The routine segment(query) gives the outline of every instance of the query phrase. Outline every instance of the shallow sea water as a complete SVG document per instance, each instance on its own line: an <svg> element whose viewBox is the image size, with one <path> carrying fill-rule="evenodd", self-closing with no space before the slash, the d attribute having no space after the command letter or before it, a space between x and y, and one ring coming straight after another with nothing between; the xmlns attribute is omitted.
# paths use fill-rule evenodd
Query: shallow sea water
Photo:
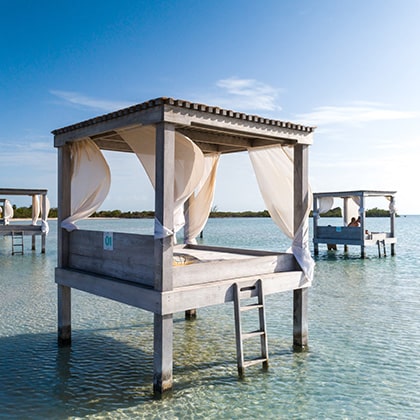
<svg viewBox="0 0 420 420"><path fill-rule="evenodd" d="M347 256L343 251L329 252L321 245L309 302L309 350L301 353L292 351L292 292L268 296L266 307L270 362L269 370L265 373L258 366L248 369L246 379L237 378L233 312L232 304L199 309L197 321L185 321L183 313L174 315L174 391L161 400L154 399L152 393L153 315L144 311L74 290L72 294L72 348L58 348L56 341L56 287L54 281L54 268L56 264L56 225L52 222L45 255L31 251L28 238L24 256L12 256L10 239L0 237L0 418L62 419L69 418L110 419L138 418L153 419L406 419L420 418L419 354L420 338L420 308L418 294L420 283L420 215L397 218L397 256L378 259L376 247L367 248L367 258L361 261L359 247L351 247ZM278 250L285 250L290 243L274 226L270 219L210 219L204 233L204 244ZM151 220L90 220L80 223L81 227L102 230L153 233ZM368 228L374 231L388 228L386 219L368 219Z"/></svg>

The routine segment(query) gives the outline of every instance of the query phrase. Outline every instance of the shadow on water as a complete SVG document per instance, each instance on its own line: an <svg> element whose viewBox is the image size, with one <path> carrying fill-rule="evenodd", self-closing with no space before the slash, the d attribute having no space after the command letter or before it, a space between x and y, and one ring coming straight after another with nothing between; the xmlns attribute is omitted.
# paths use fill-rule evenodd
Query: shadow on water
<svg viewBox="0 0 420 420"><path fill-rule="evenodd" d="M8 418L62 418L92 414L98 411L111 410L127 407L152 399L152 356L107 336L77 331L74 338L72 347L58 348L55 334L27 334L0 338L0 380L2 415Z"/></svg>

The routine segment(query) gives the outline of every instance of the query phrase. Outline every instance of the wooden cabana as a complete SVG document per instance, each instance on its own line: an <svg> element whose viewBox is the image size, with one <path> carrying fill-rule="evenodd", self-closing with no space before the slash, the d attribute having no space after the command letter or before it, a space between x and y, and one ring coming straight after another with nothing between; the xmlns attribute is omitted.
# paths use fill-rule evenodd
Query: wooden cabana
<svg viewBox="0 0 420 420"><path fill-rule="evenodd" d="M308 289L312 280L313 262L309 253L307 232L304 228L309 209L308 182L308 148L312 141L313 128L170 98L160 98L53 131L55 146L58 150L58 266L54 277L58 286L58 332L60 345L69 345L71 341L71 288L131 305L154 313L154 392L161 393L172 388L172 350L173 314L182 311L190 314L198 308L235 301L239 314L238 300L259 295L259 311L263 305L263 295L294 290L293 343L300 348L307 346L307 309ZM287 192L279 200L285 207L282 222L293 240L293 253L256 251L196 245L194 241L210 213L218 156L225 154L245 151L258 154L268 152L271 157L280 156L284 167L291 169L287 176L269 180L266 189L280 189L283 181ZM155 235L145 235L111 232L98 232L75 229L75 219L89 216L100 204L86 205L102 194L100 201L106 196L107 186L103 195L94 185L90 199L74 199L82 193L75 185L77 176L74 172L76 166L93 165L94 155L99 149L98 166L103 163L100 150L136 153L155 188ZM238 368L241 373L247 364L243 362L241 342L245 337L237 328ZM174 234L183 223L185 244L175 245ZM262 321L260 335L262 351L266 341L265 326ZM94 178L82 171L80 186ZM96 178L98 183L105 182L108 170ZM89 158L83 159L83 148L88 149ZM263 350L263 364L267 365L268 357ZM253 166L259 166L254 155ZM204 169L197 172L196 168L201 165ZM272 165L276 171L282 165ZM78 210L75 201L82 203Z"/></svg>
<svg viewBox="0 0 420 420"><path fill-rule="evenodd" d="M381 191L359 190L355 191L323 192L313 194L313 231L314 253L318 256L320 243L328 244L334 246L337 244L343 244L346 252L348 245L353 245L360 246L361 250L361 257L365 258L365 246L377 245L379 256L381 256L381 246L386 257L386 245L390 243L391 251L391 255L395 255L395 244L397 240L395 236L395 191ZM372 197L376 198L381 197L388 199L389 209L390 230L387 232L375 232L369 231L366 222L366 199ZM335 197L342 200L343 218L341 222L335 226L319 226L319 216L332 208ZM351 223L352 219L356 220L356 223Z"/></svg>
<svg viewBox="0 0 420 420"><path fill-rule="evenodd" d="M47 221L49 206L46 189L22 189L2 188L0 191L0 235L12 237L12 254L18 253L23 255L24 249L24 236L30 236L32 241L32 250L35 250L36 244L35 237L41 236L41 252L45 254L46 242L46 236L48 232L48 226ZM20 221L13 221L13 208L9 198L16 196L27 196L31 197L32 215L31 222L27 223Z"/></svg>

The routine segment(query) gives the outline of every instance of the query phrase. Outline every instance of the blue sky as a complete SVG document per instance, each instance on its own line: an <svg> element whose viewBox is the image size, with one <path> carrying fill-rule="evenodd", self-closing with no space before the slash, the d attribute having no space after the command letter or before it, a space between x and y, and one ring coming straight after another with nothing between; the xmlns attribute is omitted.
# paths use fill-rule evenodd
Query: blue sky
<svg viewBox="0 0 420 420"><path fill-rule="evenodd" d="M335 0L311 1L288 0L160 1L111 0L105 1L64 1L0 0L1 11L0 18L0 186L12 188L48 188L52 206L56 205L56 150L53 146L52 130L152 98L166 96L194 101L273 118L318 126L310 152L310 181L314 191L361 189L397 190L397 208L401 214L420 214L420 197L418 193L420 146L420 0L356 0L349 2ZM263 210L263 205L247 154L222 157L218 177L215 204L221 210ZM107 154L112 174L112 189L102 208L107 209L140 210L153 208L153 192L143 171L134 157L123 154ZM18 206L31 204L17 201Z"/></svg>

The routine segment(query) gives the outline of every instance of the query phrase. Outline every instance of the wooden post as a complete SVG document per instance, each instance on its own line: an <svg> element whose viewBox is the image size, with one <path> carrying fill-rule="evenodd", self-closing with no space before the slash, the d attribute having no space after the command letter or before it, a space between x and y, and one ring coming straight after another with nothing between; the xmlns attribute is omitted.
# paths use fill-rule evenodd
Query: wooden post
<svg viewBox="0 0 420 420"><path fill-rule="evenodd" d="M392 238L396 237L395 236L395 197L393 196L391 196L390 207L392 210L390 213L390 233ZM395 254L395 245L393 242L391 245L391 256L394 256Z"/></svg>
<svg viewBox="0 0 420 420"><path fill-rule="evenodd" d="M343 198L343 226L348 226L349 222L348 207L348 202L349 198L348 197L344 197L346 198ZM348 246L346 243L344 246L344 252L347 253L348 251Z"/></svg>
<svg viewBox="0 0 420 420"><path fill-rule="evenodd" d="M190 226L189 219L189 208L191 203L190 198L185 202L184 207L184 214L185 218L184 233L184 243L186 243L187 239L189 236L189 230ZM197 310L195 309L185 310L185 319L188 320L195 320L197 317Z"/></svg>
<svg viewBox="0 0 420 420"><path fill-rule="evenodd" d="M173 229L174 180L175 170L175 129L173 125L164 122L156 124L156 130L155 201L155 232L161 230L162 226L169 229ZM155 394L161 394L171 389L173 385L172 371L173 367L173 314L163 315L155 312L154 317L154 368L153 389ZM155 238L155 290L162 291L168 291L173 289L172 269L173 257L173 235L159 239Z"/></svg>
<svg viewBox="0 0 420 420"><path fill-rule="evenodd" d="M32 220L34 217L35 205L36 197L37 199L36 195L32 195ZM34 250L36 249L36 244L35 235L32 235L32 245L31 249Z"/></svg>
<svg viewBox="0 0 420 420"><path fill-rule="evenodd" d="M62 220L69 216L71 212L71 157L69 145L64 145L58 149L58 214L57 225L58 247L58 267L60 268L68 266L69 240L69 232L61 228L61 224ZM71 344L71 288L59 284L57 297L58 301L58 342L59 346L66 346Z"/></svg>
<svg viewBox="0 0 420 420"><path fill-rule="evenodd" d="M365 204L364 200L364 196L363 192L360 198L360 203L359 212L360 216L361 240L361 258L364 259L365 257L365 243L364 245L366 235L365 232L365 210L364 206Z"/></svg>
<svg viewBox="0 0 420 420"><path fill-rule="evenodd" d="M41 217L42 221L45 221L47 218L47 197L46 195L42 195L40 196L41 202ZM46 245L46 235L43 231L41 234L41 253L45 253Z"/></svg>
<svg viewBox="0 0 420 420"><path fill-rule="evenodd" d="M309 195L308 180L308 146L299 144L294 147L294 233L296 236L300 222L305 214L308 206ZM295 289L293 293L293 345L296 350L301 350L307 347L308 343L308 324L307 320L308 306L308 288L303 288L299 289ZM305 239L302 235L298 240L302 243Z"/></svg>
<svg viewBox="0 0 420 420"><path fill-rule="evenodd" d="M313 201L313 235L314 239L317 239L318 215L318 198L314 196ZM318 255L319 253L319 243L314 241L314 255Z"/></svg>

